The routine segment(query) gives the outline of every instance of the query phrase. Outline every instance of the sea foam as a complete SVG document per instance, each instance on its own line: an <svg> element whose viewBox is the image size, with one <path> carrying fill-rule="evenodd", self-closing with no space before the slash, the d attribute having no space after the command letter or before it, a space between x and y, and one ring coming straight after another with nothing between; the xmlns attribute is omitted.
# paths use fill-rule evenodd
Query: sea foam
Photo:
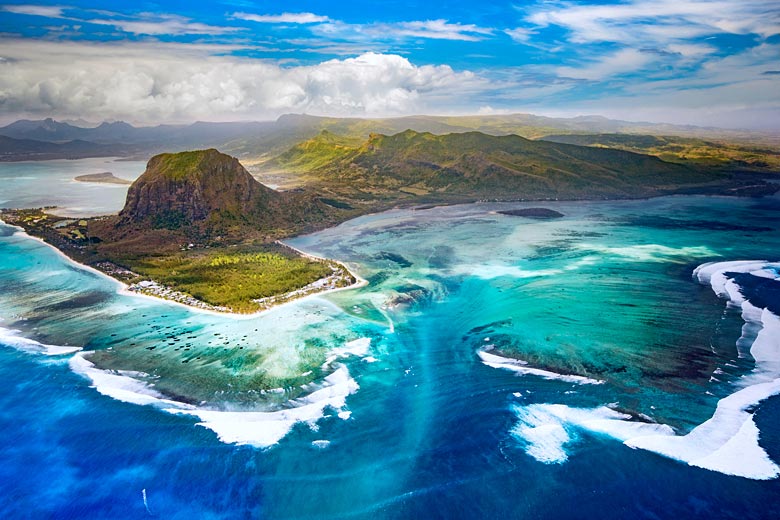
<svg viewBox="0 0 780 520"><path fill-rule="evenodd" d="M525 444L527 453L541 462L550 463L560 463L567 460L566 445L576 438L575 433L578 428L612 437L624 441L638 436L649 435L673 435L673 430L668 426L659 424L631 421L631 416L613 410L607 407L601 407L590 409L571 407L559 404L534 404L526 406L516 406L514 410L518 418L518 422L512 431L513 435Z"/></svg>
<svg viewBox="0 0 780 520"><path fill-rule="evenodd" d="M198 424L214 431L222 442L250 445L263 448L276 444L299 422L305 422L312 426L325 415L325 411L329 406L341 414L345 412L346 397L359 389L358 385L350 375L346 366L340 365L309 394L291 402L289 408L266 412L210 410L167 399L148 384L136 378L137 373L98 369L88 358L90 352L78 352L70 361L71 369L89 379L98 392L117 400L138 405L151 405L171 414L183 414L195 416L200 420Z"/></svg>
<svg viewBox="0 0 780 520"><path fill-rule="evenodd" d="M0 326L0 343L24 351L38 353L50 356L59 356L72 354L81 350L82 347L53 345L45 344L18 335L20 331L8 329Z"/></svg>
<svg viewBox="0 0 780 520"><path fill-rule="evenodd" d="M364 358L367 356L372 339L364 337L353 340L346 343L342 347L338 347L330 350L328 357L325 363L326 365L330 364L337 359L343 357L354 356Z"/></svg>
<svg viewBox="0 0 780 520"><path fill-rule="evenodd" d="M96 367L88 358L91 352L79 352L70 359L70 367L76 373L85 377L91 381L92 385L99 393L120 401L139 405L174 406L184 408L193 408L187 404L165 399L163 395L144 382L131 376L129 372L103 370Z"/></svg>
<svg viewBox="0 0 780 520"><path fill-rule="evenodd" d="M579 384L601 384L605 381L593 379L583 376L561 374L536 368L528 367L525 361L495 355L480 349L477 353L484 364L493 368L497 368L504 369L516 372L520 374L537 376L546 379L551 379L564 381Z"/></svg>
<svg viewBox="0 0 780 520"><path fill-rule="evenodd" d="M257 447L268 447L277 443L299 422L304 422L312 426L325 415L325 409L329 407L342 411L338 413L340 418L346 403L346 397L359 389L356 382L350 376L346 366L341 366L324 379L324 386L308 395L292 402L293 407L271 412L237 412L178 408L166 409L169 413L194 415L201 420L198 424L214 431L222 442L251 445Z"/></svg>
<svg viewBox="0 0 780 520"><path fill-rule="evenodd" d="M738 382L738 390L720 400L712 417L685 435L677 436L669 426L635 422L628 416L603 407L592 409L574 408L557 404L539 404L515 407L518 422L512 433L525 445L528 454L543 462L562 462L566 460L565 445L572 440L571 431L581 429L606 435L622 441L629 447L646 450L698 467L731 475L760 480L780 477L780 468L759 444L760 433L753 416L753 407L771 396L780 394L780 318L768 310L751 304L740 288L726 273L748 273L780 283L778 265L762 261L737 261L702 264L694 272L694 278L701 283L710 285L718 296L728 300L729 305L741 309L745 323L741 340L752 339L749 354L756 361L754 370Z"/></svg>

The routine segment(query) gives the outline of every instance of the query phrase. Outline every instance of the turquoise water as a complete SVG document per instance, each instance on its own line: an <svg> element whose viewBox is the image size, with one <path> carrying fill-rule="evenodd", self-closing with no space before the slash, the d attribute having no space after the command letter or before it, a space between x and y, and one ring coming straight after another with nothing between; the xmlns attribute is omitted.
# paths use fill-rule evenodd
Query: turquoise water
<svg viewBox="0 0 780 520"><path fill-rule="evenodd" d="M772 317L779 313L780 199L670 197L645 201L544 204L566 215L561 220L539 221L495 213L522 205L479 204L420 210L400 210L362 217L327 231L289 241L294 247L347 262L370 283L365 287L302 300L250 319L232 319L119 292L117 283L76 267L45 245L0 225L0 340L1 430L3 434L0 505L6 517L115 518L154 516L169 518L477 518L626 518L775 518L780 511L780 481L772 475L780 454L780 331ZM758 260L756 264L715 264L692 275L702 263ZM84 349L67 352L46 345Z"/></svg>
<svg viewBox="0 0 780 520"><path fill-rule="evenodd" d="M145 161L125 161L112 158L89 158L74 160L29 161L22 162L0 163L0 208L32 208L46 206L58 206L54 213L66 216L88 217L118 212L123 206L127 191L127 185L79 182L74 180L76 176L96 173L111 172L117 177L133 181L145 171Z"/></svg>

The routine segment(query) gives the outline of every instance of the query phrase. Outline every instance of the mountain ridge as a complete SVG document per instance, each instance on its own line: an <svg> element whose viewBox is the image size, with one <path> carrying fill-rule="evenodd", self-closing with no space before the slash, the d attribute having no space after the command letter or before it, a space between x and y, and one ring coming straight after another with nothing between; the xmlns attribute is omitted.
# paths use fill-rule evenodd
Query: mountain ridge
<svg viewBox="0 0 780 520"><path fill-rule="evenodd" d="M394 135L373 134L359 146L325 133L295 146L275 159L277 167L297 169L311 187L354 201L382 200L387 202L420 199L427 202L443 200L468 201L484 199L503 200L564 198L573 199L650 197L691 189L708 189L732 182L731 176L721 171L666 162L656 157L628 151L589 147L526 139L517 135L493 136L474 131L441 135L407 130Z"/></svg>

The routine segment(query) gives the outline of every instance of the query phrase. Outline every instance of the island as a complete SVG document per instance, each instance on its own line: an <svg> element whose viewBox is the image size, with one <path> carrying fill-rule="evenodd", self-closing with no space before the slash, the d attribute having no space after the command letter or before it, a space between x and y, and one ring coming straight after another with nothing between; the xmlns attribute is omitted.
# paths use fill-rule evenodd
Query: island
<svg viewBox="0 0 780 520"><path fill-rule="evenodd" d="M75 177L74 180L81 182L99 183L125 185L131 185L132 181L114 176L114 174L110 172L99 173L80 175Z"/></svg>

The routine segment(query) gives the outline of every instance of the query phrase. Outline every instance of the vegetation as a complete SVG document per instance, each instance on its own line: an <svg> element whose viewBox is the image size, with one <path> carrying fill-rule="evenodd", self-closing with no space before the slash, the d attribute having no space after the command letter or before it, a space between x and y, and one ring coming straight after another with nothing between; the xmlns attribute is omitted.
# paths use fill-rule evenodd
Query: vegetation
<svg viewBox="0 0 780 520"><path fill-rule="evenodd" d="M234 253L223 250L204 254L184 254L143 257L131 260L130 268L144 277L188 294L211 305L230 308L235 312L253 312L262 308L254 300L291 292L329 275L333 272L328 263L271 251Z"/></svg>
<svg viewBox="0 0 780 520"><path fill-rule="evenodd" d="M515 135L493 136L477 132L436 135L408 130L391 136L375 134L359 146L347 146L326 132L299 145L275 159L278 166L302 169L309 186L330 194L331 198L344 200L356 205L394 204L401 201L428 202L472 201L482 199L517 200L534 200L558 198L577 199L642 197L687 191L708 192L736 188L744 184L754 185L756 179L736 179L720 169L667 162L656 157L627 151L530 140Z"/></svg>
<svg viewBox="0 0 780 520"><path fill-rule="evenodd" d="M409 129L437 134L460 133L474 131L496 136L513 134L532 139L561 134L606 134L668 136L701 139L721 144L730 143L742 146L777 150L780 146L779 136L767 133L686 126L619 121L593 116L569 118L554 118L518 113L513 114L466 116L414 116L380 119L339 118L288 114L273 122L197 123L190 125L166 125L137 128L122 122L105 123L95 128L81 128L51 120L39 121L18 121L0 129L0 160L19 160L105 156L131 156L142 159L160 152L214 147L240 158L245 165L252 164L260 168L271 160L297 143L314 137L323 130L362 141L372 133L391 135Z"/></svg>
<svg viewBox="0 0 780 520"><path fill-rule="evenodd" d="M171 153L159 154L152 159L157 162L155 167L159 174L170 179L176 180L180 180L185 178L200 171L204 162L209 159L209 154L204 153L204 151L199 150L197 151L188 151L176 153Z"/></svg>
<svg viewBox="0 0 780 520"><path fill-rule="evenodd" d="M298 172L306 172L324 166L330 162L342 158L360 147L363 142L360 138L340 136L324 130L315 138L301 142L279 156L278 162L284 165L286 169Z"/></svg>
<svg viewBox="0 0 780 520"><path fill-rule="evenodd" d="M147 247L147 251L140 252L121 247L104 249L95 237L89 235L89 225L96 223L94 219L69 219L49 214L43 209L24 210L6 210L0 215L6 222L23 227L29 234L42 238L79 262L90 265L128 284L150 280L217 308L226 308L234 312L243 313L255 312L286 300L285 295L327 277L332 279L329 286L343 287L354 283L354 278L338 263L302 257L290 249L278 244L247 245L216 248L184 248L167 254L162 248ZM273 301L258 302L254 300L273 298Z"/></svg>
<svg viewBox="0 0 780 520"><path fill-rule="evenodd" d="M517 135L530 139L537 139L556 134L570 134L617 133L627 135L677 136L756 148L779 149L780 145L777 135L741 130L730 130L674 125L618 121L596 116L568 118L553 118L520 113L514 114L475 116L412 116L382 119L370 119L319 117L303 115L285 115L273 124L274 134L248 136L221 144L218 148L240 157L245 161L250 159L262 169L274 170L277 166L272 159L298 142L314 138L322 131L353 139L365 140L371 133L391 135L410 129L420 133L429 132L438 135L476 131L493 136Z"/></svg>
<svg viewBox="0 0 780 520"><path fill-rule="evenodd" d="M596 147L617 149L652 155L660 158L664 161L712 167L739 168L746 168L776 172L780 169L780 152L769 149L684 137L620 134L571 134L567 135L549 135L541 138L546 141Z"/></svg>
<svg viewBox="0 0 780 520"><path fill-rule="evenodd" d="M315 193L302 190L279 192L262 185L234 158L213 149L169 154L160 154L149 160L146 171L129 187L126 203L118 218L107 219L105 225L95 224L93 233L112 243L131 239L133 243L128 245L138 251L143 251L150 243L150 252L159 252L159 246L165 243L202 243L219 246L248 240L269 241L312 230L311 226L338 222L350 214L343 205L326 203Z"/></svg>

